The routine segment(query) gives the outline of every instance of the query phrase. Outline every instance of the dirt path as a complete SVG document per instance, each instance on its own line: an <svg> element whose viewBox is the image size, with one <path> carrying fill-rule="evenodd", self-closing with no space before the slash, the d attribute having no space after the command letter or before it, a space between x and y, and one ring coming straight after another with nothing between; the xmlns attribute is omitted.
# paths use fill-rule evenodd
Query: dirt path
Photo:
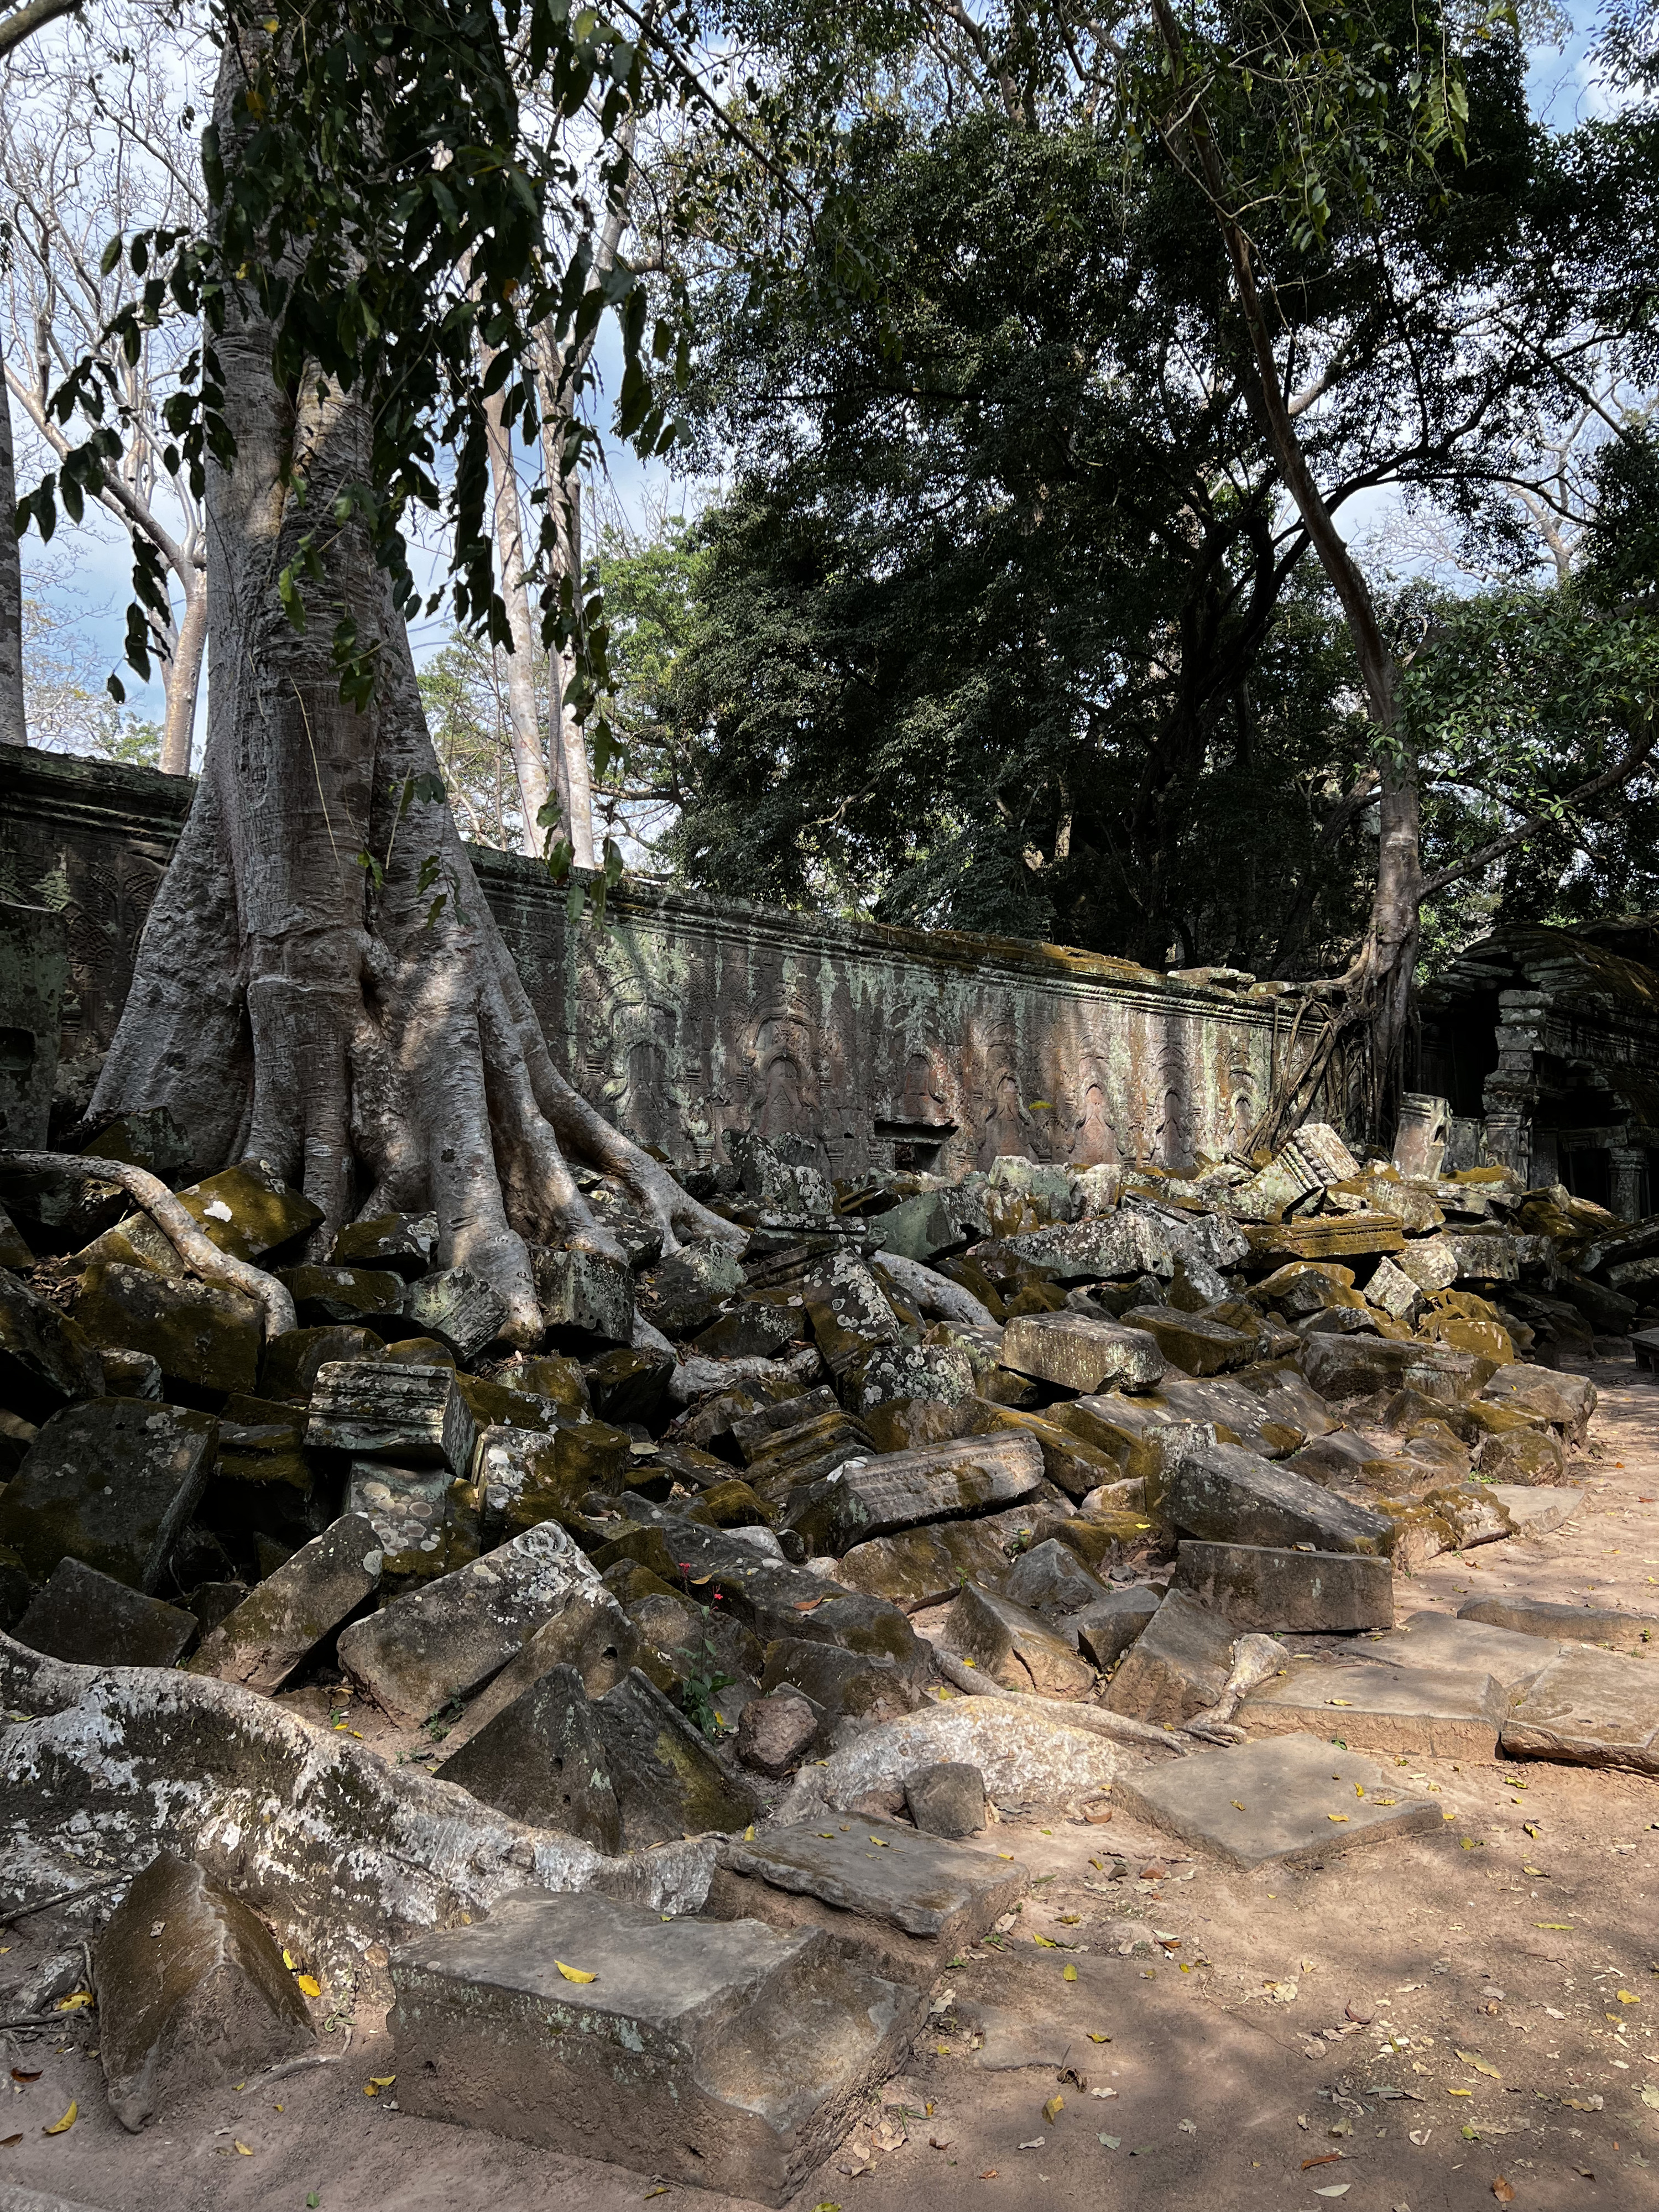
<svg viewBox="0 0 1659 2212"><path fill-rule="evenodd" d="M1559 1766L1422 1759L1403 1766L1439 1795L1449 1817L1442 1837L1330 1859L1322 1868L1241 1875L1170 1856L1155 1833L1117 1817L1106 1827L1005 1822L994 1835L1040 1878L1004 1949L977 1954L947 1978L954 1999L921 2040L910 2075L884 2099L900 2147L830 2162L796 2201L806 2211L912 2212L912 2208L1158 2207L1173 2212L1468 2212L1510 2201L1522 2212L1659 2207L1659 1783ZM343 2063L201 2106L135 2139L109 2117L97 2060L84 2048L14 2041L8 2063L41 2078L11 2087L0 2179L118 2212L616 2212L648 2200L649 2179L409 2118L362 2085L389 2067L384 2037L360 2033ZM1509 1592L1659 1613L1659 1387L1626 1365L1600 1364L1583 1507L1559 1535L1437 1559L1402 1592L1401 1609L1455 1609L1472 1592ZM733 2201L673 2185L650 2198L659 2212L739 2212ZM983 2051L972 2049L972 2008L992 2008ZM41 2134L75 2099L82 2115L64 2136ZM1122 1953L1133 1923L1151 1931L1155 1948ZM995 2056L1042 2062L988 2071Z"/></svg>

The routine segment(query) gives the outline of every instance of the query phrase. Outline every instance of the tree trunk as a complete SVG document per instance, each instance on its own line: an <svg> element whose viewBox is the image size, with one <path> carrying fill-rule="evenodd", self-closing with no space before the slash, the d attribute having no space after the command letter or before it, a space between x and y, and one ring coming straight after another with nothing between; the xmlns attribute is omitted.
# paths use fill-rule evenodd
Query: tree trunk
<svg viewBox="0 0 1659 2212"><path fill-rule="evenodd" d="M198 574L192 586L186 583L185 609L179 623L172 658L166 672L166 699L159 765L162 773L181 776L189 775L202 667L208 629L208 602L206 579Z"/></svg>
<svg viewBox="0 0 1659 2212"><path fill-rule="evenodd" d="M3 381L0 378L0 742L26 746L28 743L22 672L22 591L20 550L15 520L16 500L14 452L9 404Z"/></svg>
<svg viewBox="0 0 1659 2212"><path fill-rule="evenodd" d="M536 632L526 578L522 510L502 389L484 398L489 462L494 485L495 529L501 590L513 635L512 648L504 650L510 739L523 816L520 850L533 859L543 854L545 830L540 817L550 794L534 672ZM481 368L487 372L494 357L491 349L480 346Z"/></svg>
<svg viewBox="0 0 1659 2212"><path fill-rule="evenodd" d="M296 632L279 606L276 582L316 514L330 514L344 484L364 477L370 396L340 393L309 371L289 393L274 381L272 331L253 313L231 313L220 349L234 465L210 470L207 538L210 712L203 769L190 817L142 936L131 991L93 1102L93 1117L165 1106L187 1138L194 1176L241 1158L267 1161L324 1209L311 1249L324 1253L343 1222L394 1208L437 1212L437 1265L469 1267L507 1300L509 1340L531 1343L541 1334L526 1238L616 1249L576 1189L560 1140L625 1181L674 1246L677 1229L729 1239L734 1234L581 1098L554 1068L529 1001L475 879L447 804L410 796L415 778L437 778L405 630L358 524L320 536L323 583L309 586L307 629ZM328 641L347 615L380 672L362 711L343 702ZM417 880L428 857L440 874L424 891ZM296 477L307 486L303 510L288 488Z"/></svg>
<svg viewBox="0 0 1659 2212"><path fill-rule="evenodd" d="M582 605L580 483L568 467L568 381L548 364L552 343L544 332L540 392L544 472L556 536L556 577L570 584L574 622L580 635ZM591 776L585 730L569 708L569 690L574 665L570 656L555 650L549 654L549 716L559 799L574 868L592 871L597 866Z"/></svg>

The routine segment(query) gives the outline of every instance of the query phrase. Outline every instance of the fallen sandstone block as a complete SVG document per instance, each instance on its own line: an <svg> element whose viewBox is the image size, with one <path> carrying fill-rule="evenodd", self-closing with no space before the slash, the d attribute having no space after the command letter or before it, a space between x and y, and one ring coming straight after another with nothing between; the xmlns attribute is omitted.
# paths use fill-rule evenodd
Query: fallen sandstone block
<svg viewBox="0 0 1659 2212"><path fill-rule="evenodd" d="M307 2048L313 2039L306 2003L272 1936L247 1905L210 1880L201 1867L164 1850L137 1876L92 1948L93 1977L98 2007L99 2051L113 2111L130 2132L194 2094L220 2087Z"/></svg>
<svg viewBox="0 0 1659 2212"><path fill-rule="evenodd" d="M456 1476L468 1474L475 1441L475 1424L454 1369L440 1366L408 1367L366 1359L325 1364L319 1369L311 1399L306 1439L308 1448L339 1450L354 1457L388 1459L406 1465L441 1463Z"/></svg>
<svg viewBox="0 0 1659 2212"><path fill-rule="evenodd" d="M383 1559L380 1538L368 1521L359 1516L346 1516L295 1553L219 1621L188 1663L188 1671L273 1694L316 1647L346 1622L378 1586Z"/></svg>
<svg viewBox="0 0 1659 2212"><path fill-rule="evenodd" d="M1118 1771L1116 1751L1098 1735L1065 1725L1048 1711L1036 1712L1022 1698L953 1696L899 1720L881 1723L823 1761L803 1766L774 1813L779 1823L810 1821L827 1806L842 1808L884 1798L893 1813L902 1809L906 1778L919 1766L944 1760L972 1764L982 1772L988 1796L1001 1812L1061 1813L1069 1803L1106 1795Z"/></svg>
<svg viewBox="0 0 1659 2212"><path fill-rule="evenodd" d="M1104 1701L1111 1710L1154 1725L1177 1725L1218 1702L1231 1666L1235 1632L1231 1624L1184 1595L1172 1590L1130 1647L1107 1689Z"/></svg>
<svg viewBox="0 0 1659 2212"><path fill-rule="evenodd" d="M1128 1391L1152 1389L1165 1372L1168 1363L1156 1340L1147 1331L1069 1311L1020 1316L1008 1323L1002 1339L1001 1360L1003 1365L1084 1395L1098 1392L1109 1383Z"/></svg>
<svg viewBox="0 0 1659 2212"><path fill-rule="evenodd" d="M1188 1540L1181 1543L1172 1586L1241 1631L1346 1632L1391 1628L1395 1621L1394 1572L1389 1559L1354 1553L1311 1552L1281 1547L1215 1543Z"/></svg>
<svg viewBox="0 0 1659 2212"><path fill-rule="evenodd" d="M1583 1645L1569 1647L1529 1683L1502 1720L1502 1744L1505 1756L1531 1756L1659 1775L1659 1682L1651 1666L1619 1654L1601 1652Z"/></svg>
<svg viewBox="0 0 1659 2212"><path fill-rule="evenodd" d="M264 1332L260 1307L240 1292L185 1277L173 1281L146 1267L106 1261L91 1267L81 1279L74 1318L93 1344L147 1352L156 1360L167 1383L219 1396L255 1389Z"/></svg>
<svg viewBox="0 0 1659 2212"><path fill-rule="evenodd" d="M818 1928L783 1935L752 1922L671 1919L607 1897L522 1892L504 1900L488 1923L418 1937L394 1952L390 1970L397 1998L391 2022L401 2109L756 2201L778 2205L833 2148L866 2095L902 2062L926 1999L849 1962ZM571 1981L565 1966L592 1979Z"/></svg>
<svg viewBox="0 0 1659 2212"><path fill-rule="evenodd" d="M97 1352L81 1327L8 1269L0 1267L0 1402L9 1413L40 1425L69 1404L103 1395L104 1384Z"/></svg>
<svg viewBox="0 0 1659 2212"><path fill-rule="evenodd" d="M545 1326L557 1339L568 1338L579 1345L630 1343L633 1335L634 1279L627 1262L590 1251L558 1249L533 1245L532 1250L534 1285Z"/></svg>
<svg viewBox="0 0 1659 2212"><path fill-rule="evenodd" d="M63 1559L20 1618L13 1632L17 1640L40 1652L73 1663L97 1666L173 1667L198 1637L195 1615L120 1583L72 1558Z"/></svg>
<svg viewBox="0 0 1659 2212"><path fill-rule="evenodd" d="M1297 1864L1323 1861L1335 1850L1440 1832L1443 1823L1438 1802L1401 1792L1397 1774L1313 1735L1294 1734L1160 1768L1139 1769L1121 1778L1115 1796L1127 1809L1184 1842L1246 1870L1268 1863Z"/></svg>
<svg viewBox="0 0 1659 2212"><path fill-rule="evenodd" d="M1009 1562L997 1530L982 1520L939 1523L859 1544L845 1553L836 1565L837 1582L888 1601L908 1613L946 1601L969 1580L994 1589L1008 1572Z"/></svg>
<svg viewBox="0 0 1659 2212"><path fill-rule="evenodd" d="M1273 1679L1248 1698L1238 1711L1237 1720L1252 1735L1312 1733L1340 1736L1350 1748L1398 1753L1491 1760L1509 1699L1484 1670L1355 1662L1296 1668L1284 1679Z"/></svg>
<svg viewBox="0 0 1659 2212"><path fill-rule="evenodd" d="M967 1516L991 1508L1011 1505L1035 1490L1042 1479L1042 1454L1036 1439L1019 1434L1003 1434L847 1462L824 1480L792 1493L781 1525L798 1530L816 1552L842 1553L865 1540L927 1522Z"/></svg>
<svg viewBox="0 0 1659 2212"><path fill-rule="evenodd" d="M500 1671L576 1588L599 1583L599 1574L562 1526L546 1522L469 1565L404 1595L382 1610L345 1628L338 1640L339 1663L357 1686L388 1714L408 1723L423 1720L453 1699L467 1696Z"/></svg>
<svg viewBox="0 0 1659 2212"><path fill-rule="evenodd" d="M1024 1865L953 1840L865 1814L855 1821L772 1826L751 1838L723 1844L704 1911L715 1919L756 1919L783 1932L813 1926L823 1929L838 1950L895 1982L927 1990L952 1955L985 1934L1025 1893L1030 1876Z"/></svg>
<svg viewBox="0 0 1659 2212"><path fill-rule="evenodd" d="M1168 1364L1191 1376L1208 1376L1246 1364L1255 1355L1254 1338L1201 1312L1185 1312L1171 1307L1140 1305L1129 1308L1123 1316L1123 1326L1151 1334Z"/></svg>
<svg viewBox="0 0 1659 2212"><path fill-rule="evenodd" d="M1060 1625L1061 1616L1078 1613L1108 1595L1098 1578L1086 1568L1074 1549L1054 1538L1048 1538L1022 1553L1005 1576L1001 1595Z"/></svg>
<svg viewBox="0 0 1659 2212"><path fill-rule="evenodd" d="M1171 1467L1156 1498L1149 1486L1149 1502L1157 1515L1187 1536L1217 1543L1285 1547L1310 1544L1317 1550L1384 1554L1392 1547L1393 1524L1290 1469L1237 1447L1216 1443L1188 1448Z"/></svg>
<svg viewBox="0 0 1659 2212"><path fill-rule="evenodd" d="M1637 1651L1659 1645L1659 1618L1607 1608L1553 1602L1516 1595L1473 1598L1459 1609L1457 1617L1538 1638L1609 1645L1619 1650Z"/></svg>
<svg viewBox="0 0 1659 2212"><path fill-rule="evenodd" d="M962 1761L940 1761L917 1769L905 1778L906 1803L913 1822L920 1832L961 1841L982 1829L986 1821L985 1778L977 1767Z"/></svg>
<svg viewBox="0 0 1659 2212"><path fill-rule="evenodd" d="M1487 1675L1507 1698L1534 1680L1565 1646L1558 1644L1555 1651L1537 1638L1518 1634L1501 1626L1421 1610L1392 1631L1367 1645L1365 1658L1414 1668Z"/></svg>
<svg viewBox="0 0 1659 2212"><path fill-rule="evenodd" d="M143 1400L96 1399L64 1409L41 1425L12 1481L0 1493L0 1544L15 1551L33 1582L43 1583L64 1557L71 1557L140 1591L155 1591L169 1555L204 1493L213 1462L216 1425L207 1414Z"/></svg>
<svg viewBox="0 0 1659 2212"><path fill-rule="evenodd" d="M482 1278L457 1266L425 1275L410 1285L403 1310L409 1327L447 1346L459 1361L472 1360L495 1339L507 1316L507 1305Z"/></svg>
<svg viewBox="0 0 1659 2212"><path fill-rule="evenodd" d="M1008 1689L1064 1699L1087 1696L1095 1684L1091 1668L1037 1613L969 1583L951 1607L938 1638L942 1649Z"/></svg>

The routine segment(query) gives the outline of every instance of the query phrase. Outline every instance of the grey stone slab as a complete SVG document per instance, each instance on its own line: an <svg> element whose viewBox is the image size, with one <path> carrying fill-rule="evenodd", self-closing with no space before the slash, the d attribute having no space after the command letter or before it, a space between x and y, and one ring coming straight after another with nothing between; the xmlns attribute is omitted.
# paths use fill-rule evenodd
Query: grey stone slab
<svg viewBox="0 0 1659 2212"><path fill-rule="evenodd" d="M1482 1670L1358 1662L1292 1668L1285 1677L1275 1677L1244 1701L1236 1718L1253 1735L1320 1732L1356 1748L1400 1753L1486 1759L1492 1758L1508 1702L1506 1693Z"/></svg>
<svg viewBox="0 0 1659 2212"><path fill-rule="evenodd" d="M104 1387L98 1354L82 1328L9 1269L0 1267L0 1405L21 1418L39 1425L70 1403L100 1395Z"/></svg>
<svg viewBox="0 0 1659 2212"><path fill-rule="evenodd" d="M94 1345L146 1352L156 1359L167 1382L222 1395L254 1390L258 1374L264 1332L260 1308L240 1291L190 1279L169 1280L147 1267L100 1262L81 1276L74 1317Z"/></svg>
<svg viewBox="0 0 1659 2212"><path fill-rule="evenodd" d="M393 2063L403 2111L483 2128L564 2154L594 2158L704 2189L778 2205L837 2142L866 2094L902 2063L925 2001L848 1960L819 1929L781 1934L754 1923L671 1918L594 1893L520 1893L500 1903L489 1923L420 1937L392 1956ZM595 1976L590 1983L568 1981L561 1965Z"/></svg>
<svg viewBox="0 0 1659 2212"><path fill-rule="evenodd" d="M99 2051L115 2115L131 2132L193 2094L219 2087L305 2049L313 2040L306 2003L271 1935L248 1906L209 1878L200 1866L163 1850L135 1881L92 1948L93 1979L98 2006Z"/></svg>
<svg viewBox="0 0 1659 2212"><path fill-rule="evenodd" d="M356 1457L388 1459L401 1464L441 1464L459 1476L468 1474L477 1430L455 1370L446 1366L404 1366L370 1359L326 1362L317 1370L305 1441L309 1448L338 1450Z"/></svg>
<svg viewBox="0 0 1659 2212"><path fill-rule="evenodd" d="M1317 1550L1384 1554L1393 1547L1394 1524L1294 1472L1240 1447L1208 1443L1182 1451L1163 1480L1160 1496L1147 1495L1155 1512L1184 1535L1212 1542L1293 1547L1306 1542Z"/></svg>
<svg viewBox="0 0 1659 2212"><path fill-rule="evenodd" d="M16 1474L0 1496L0 1544L16 1552L33 1582L43 1582L64 1557L72 1557L137 1589L154 1592L169 1555L204 1493L213 1465L216 1424L206 1414L145 1400L97 1399L58 1412L40 1427Z"/></svg>
<svg viewBox="0 0 1659 2212"><path fill-rule="evenodd" d="M622 1817L596 1713L575 1668L557 1663L441 1763L435 1773L517 1820L577 1837L612 1857L623 1849Z"/></svg>
<svg viewBox="0 0 1659 2212"><path fill-rule="evenodd" d="M1004 1329L1000 1356L1003 1365L1082 1394L1097 1393L1109 1384L1131 1390L1152 1389L1165 1372L1168 1364L1154 1339L1146 1331L1068 1311L1018 1316Z"/></svg>
<svg viewBox="0 0 1659 2212"><path fill-rule="evenodd" d="M1487 1496L1498 1509L1507 1524L1506 1533L1534 1539L1553 1533L1572 1517L1584 1498L1582 1489L1493 1483L1483 1486Z"/></svg>
<svg viewBox="0 0 1659 2212"><path fill-rule="evenodd" d="M1106 1692L1104 1702L1115 1711L1154 1724L1177 1724L1216 1703L1221 1695L1230 1671L1236 1631L1229 1622L1181 1593L1171 1591L1123 1658Z"/></svg>
<svg viewBox="0 0 1659 2212"><path fill-rule="evenodd" d="M1505 1753L1628 1769L1644 1774L1659 1774L1659 1671L1645 1661L1577 1645L1565 1650L1522 1691L1503 1723L1502 1742Z"/></svg>
<svg viewBox="0 0 1659 2212"><path fill-rule="evenodd" d="M1093 1670L1036 1612L969 1583L952 1604L938 1638L941 1648L1007 1688L1053 1698L1073 1698L1086 1697L1094 1686Z"/></svg>
<svg viewBox="0 0 1659 2212"><path fill-rule="evenodd" d="M866 1540L932 1522L959 1518L1013 1504L1034 1492L1043 1478L1043 1455L1036 1438L1013 1431L848 1461L825 1479L792 1494L781 1525L799 1530L817 1551L839 1554Z"/></svg>
<svg viewBox="0 0 1659 2212"><path fill-rule="evenodd" d="M1115 1802L1183 1841L1246 1870L1271 1863L1295 1864L1323 1859L1336 1850L1438 1832L1443 1825L1440 1804L1401 1791L1395 1772L1310 1735L1293 1734L1162 1766L1122 1773L1114 1793Z"/></svg>
<svg viewBox="0 0 1659 2212"><path fill-rule="evenodd" d="M949 1839L963 1839L982 1829L986 1822L986 1794L984 1777L978 1766L961 1761L940 1761L917 1769L905 1778L906 1804L915 1827L923 1833Z"/></svg>
<svg viewBox="0 0 1659 2212"><path fill-rule="evenodd" d="M100 2212L100 2208L93 2207L78 2198L73 2200L54 2194L49 2194L12 2185L0 2185L0 2212Z"/></svg>
<svg viewBox="0 0 1659 2212"><path fill-rule="evenodd" d="M634 1304L633 1273L624 1261L593 1252L532 1247L535 1290L548 1329L581 1340L626 1345L632 1340Z"/></svg>
<svg viewBox="0 0 1659 2212"><path fill-rule="evenodd" d="M1588 1377L1535 1367L1521 1361L1498 1369L1480 1394L1487 1402L1535 1413L1561 1429L1571 1443L1581 1443L1597 1401L1595 1386Z"/></svg>
<svg viewBox="0 0 1659 2212"><path fill-rule="evenodd" d="M968 1580L994 1589L1006 1574L1009 1562L997 1535L981 1521L941 1523L864 1542L844 1553L836 1567L838 1582L890 1601L909 1613L952 1599Z"/></svg>
<svg viewBox="0 0 1659 2212"><path fill-rule="evenodd" d="M1405 1665L1486 1674L1507 1696L1534 1679L1561 1650L1560 1642L1553 1650L1536 1637L1522 1635L1498 1626L1419 1610L1389 1634L1367 1644L1366 1658Z"/></svg>
<svg viewBox="0 0 1659 2212"><path fill-rule="evenodd" d="M19 1620L13 1634L33 1649L70 1662L85 1665L169 1667L175 1664L197 1638L197 1620L192 1613L142 1593L68 1557L60 1562Z"/></svg>
<svg viewBox="0 0 1659 2212"><path fill-rule="evenodd" d="M339 1662L354 1680L388 1715L416 1723L480 1687L517 1655L532 1634L555 1613L572 1590L599 1583L598 1573L559 1523L543 1522L476 1561L400 1596L384 1609L345 1628L338 1642Z"/></svg>
<svg viewBox="0 0 1659 2212"><path fill-rule="evenodd" d="M1061 1625L1068 1641L1076 1637L1079 1650L1099 1670L1107 1672L1139 1638L1155 1616L1163 1600L1158 1592L1145 1585L1109 1591Z"/></svg>
<svg viewBox="0 0 1659 2212"><path fill-rule="evenodd" d="M1056 1538L1049 1538L1021 1553L1007 1573L1003 1595L1058 1623L1062 1616L1073 1615L1109 1595L1103 1584L1085 1565L1076 1551Z"/></svg>
<svg viewBox="0 0 1659 2212"><path fill-rule="evenodd" d="M1255 1339L1207 1314L1164 1306L1138 1306L1126 1310L1123 1324L1151 1334L1169 1364L1190 1377L1209 1376L1247 1364L1255 1355Z"/></svg>
<svg viewBox="0 0 1659 2212"><path fill-rule="evenodd" d="M377 1587L383 1563L381 1540L370 1522L360 1516L345 1516L295 1553L220 1620L187 1663L190 1672L230 1681L273 1694L316 1647L345 1622Z"/></svg>
<svg viewBox="0 0 1659 2212"><path fill-rule="evenodd" d="M1574 1641L1634 1651L1659 1644L1659 1618L1612 1609L1553 1602L1517 1595L1471 1598L1459 1609L1458 1619L1479 1622L1532 1638L1557 1642Z"/></svg>
<svg viewBox="0 0 1659 2212"><path fill-rule="evenodd" d="M1172 1586L1224 1618L1237 1630L1348 1632L1391 1628L1395 1620L1394 1575L1389 1560L1355 1553L1313 1552L1280 1547L1220 1544L1187 1540L1181 1543Z"/></svg>
<svg viewBox="0 0 1659 2212"><path fill-rule="evenodd" d="M506 1302L481 1278L463 1267L451 1267L424 1276L410 1286L404 1310L409 1327L447 1346L459 1361L472 1360L495 1339L508 1316Z"/></svg>
<svg viewBox="0 0 1659 2212"><path fill-rule="evenodd" d="M935 1938L953 1945L981 1935L1026 1891L1030 1876L1024 1865L939 1836L924 1834L899 1823L865 1817L767 1828L752 1840L730 1842L721 1848L721 1863L781 1889L809 1895L866 1917L884 1920L909 1935Z"/></svg>

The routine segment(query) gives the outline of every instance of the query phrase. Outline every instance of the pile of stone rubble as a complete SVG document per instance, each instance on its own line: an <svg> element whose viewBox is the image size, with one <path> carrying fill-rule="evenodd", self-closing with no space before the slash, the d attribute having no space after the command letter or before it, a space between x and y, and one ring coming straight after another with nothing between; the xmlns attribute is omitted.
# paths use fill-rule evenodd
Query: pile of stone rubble
<svg viewBox="0 0 1659 2212"><path fill-rule="evenodd" d="M179 1194L212 1243L285 1285L298 1325L273 1334L257 1300L195 1277L157 1223L98 1182L14 1176L0 1224L0 1801L12 1898L105 1881L95 1963L106 2067L121 2117L137 2126L203 2062L200 2014L240 2022L221 2055L240 2073L313 2032L266 1927L317 1962L335 2002L392 1996L404 2106L774 2199L823 2152L866 2084L900 2062L940 1966L1009 1908L1024 1870L961 1841L1006 1809L1075 1810L1115 1785L1161 1824L1244 1865L1310 1847L1308 1828L1238 1821L1237 1761L1277 1761L1248 1801L1293 1800L1316 1820L1335 1711L1346 1752L1495 1750L1659 1768L1659 1717L1632 1617L1492 1603L1395 1628L1396 1578L1441 1550L1548 1531L1570 1515L1594 1388L1548 1363L1659 1322L1659 1219L1637 1225L1492 1168L1447 1177L1408 1124L1395 1160L1357 1160L1331 1128L1310 1124L1267 1164L1170 1176L1006 1159L958 1182L894 1173L831 1186L803 1146L738 1139L732 1166L687 1179L732 1224L732 1241L672 1252L613 1183L590 1195L626 1257L537 1249L544 1343L502 1357L501 1301L476 1277L430 1266L435 1223L399 1215L355 1223L320 1262L302 1257L317 1210L272 1175L244 1164ZM157 1923L218 1963L179 1983L173 2015L136 1997ZM1437 1822L1432 1806L1389 1795L1344 1840ZM577 2092L597 2066L608 2097L602 2126Z"/></svg>

